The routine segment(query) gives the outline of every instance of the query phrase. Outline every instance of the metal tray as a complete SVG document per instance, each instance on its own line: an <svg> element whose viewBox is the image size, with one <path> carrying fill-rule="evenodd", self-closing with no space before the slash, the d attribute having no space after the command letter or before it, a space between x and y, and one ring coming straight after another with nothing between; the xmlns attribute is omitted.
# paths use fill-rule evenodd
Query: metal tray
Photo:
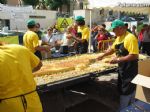
<svg viewBox="0 0 150 112"><path fill-rule="evenodd" d="M84 74L80 76L69 78L62 80L61 80L54 82L49 83L37 86L37 91L39 92L43 92L52 91L65 88L66 87L70 86L83 82L94 79L94 78L104 75L111 73L116 72L117 68L109 68L111 69L107 69L103 71L97 72L95 72Z"/></svg>

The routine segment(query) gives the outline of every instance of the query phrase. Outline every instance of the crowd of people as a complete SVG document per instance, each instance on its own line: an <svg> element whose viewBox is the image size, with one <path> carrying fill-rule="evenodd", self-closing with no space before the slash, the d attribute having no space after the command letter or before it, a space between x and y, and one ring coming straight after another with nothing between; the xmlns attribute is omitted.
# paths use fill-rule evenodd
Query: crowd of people
<svg viewBox="0 0 150 112"><path fill-rule="evenodd" d="M44 59L40 52L48 54L52 53L56 51L60 53L61 54L67 54L71 53L78 54L88 53L89 41L90 39L88 38L91 38L92 50L94 53L97 52L103 52L109 48L110 48L116 37L115 33L111 30L106 30L106 26L105 24L101 24L99 25L95 24L93 25L91 30L90 29L89 27L85 25L85 21L83 17L82 16L78 16L75 18L75 22L71 25L67 27L63 33L61 33L61 37L59 37L59 30L54 26L48 27L46 33L46 34L41 31L40 30L40 24L38 23L36 23L35 28L35 33L37 34L39 41L40 39L39 47L35 48L38 49L35 53L40 59ZM136 36L138 38L139 48L141 53L146 53L144 54L150 55L150 53L149 46L150 48L149 41L150 41L148 37L149 37L149 25L145 24L144 23L143 27L138 34L137 30L137 26L133 25L132 28L130 28L128 27L128 23L125 23L125 27L127 30L129 32ZM25 47L27 43L25 41L24 43ZM91 35L90 36L90 31L91 31ZM49 57L44 57L47 58L51 58ZM32 51L33 53L33 48Z"/></svg>
<svg viewBox="0 0 150 112"><path fill-rule="evenodd" d="M46 53L50 51L48 50L53 51L54 49L54 51L58 50L59 53L63 54L67 54L71 52L73 52L76 54L80 54L87 53L88 51L88 47L90 31L88 27L85 25L85 21L83 17L82 16L78 16L75 20L75 23L67 27L64 32L62 36L61 34L62 37L58 38L58 31L56 28L52 27L48 27L46 34L42 33L39 29L40 28L40 24L38 22L38 24L33 20L29 20L27 24L28 30L23 37L23 45L25 45L27 47L41 59L43 59L41 55L41 52L45 52ZM32 34L30 34L32 33L28 31L33 31ZM40 43L38 42L39 40L40 42ZM31 25L31 29L30 27ZM34 36L33 34L34 32ZM32 40L31 38L32 36ZM29 39L30 37L30 41ZM37 38L38 37L40 38Z"/></svg>
<svg viewBox="0 0 150 112"><path fill-rule="evenodd" d="M90 31L89 27L85 25L85 19L81 16L76 16L74 25L68 26L61 40L54 38L57 31L57 29L53 27L48 27L45 36L40 30L40 24L35 22L34 20L27 20L27 26L28 30L23 37L23 46L15 45L5 45L1 42L0 51L1 52L0 59L1 63L0 64L0 111L13 112L42 112L42 107L38 96L36 90L36 85L32 75L32 73L40 69L42 65L42 57L41 52L49 53L53 48L59 48L61 54L67 54L73 50L78 54L83 54L88 52L88 46L90 35ZM129 29L127 24L120 20L116 20L112 22L111 27L112 33L113 31L115 35L106 30L106 25L104 24L98 25L94 25L92 29L91 35L93 47L94 52L98 52L102 47L103 41L111 39L114 39L114 41L110 47L106 46L107 50L103 54L96 58L97 61L101 60L105 57L114 53L116 53L116 57L113 58L110 62L110 64L114 64L118 63L118 91L120 94L120 106L119 111L134 102L134 98L136 86L130 82L137 75L138 71L138 56L139 52L145 53L150 56L150 25L145 24L138 35L136 31L136 26L132 26L132 30Z"/></svg>

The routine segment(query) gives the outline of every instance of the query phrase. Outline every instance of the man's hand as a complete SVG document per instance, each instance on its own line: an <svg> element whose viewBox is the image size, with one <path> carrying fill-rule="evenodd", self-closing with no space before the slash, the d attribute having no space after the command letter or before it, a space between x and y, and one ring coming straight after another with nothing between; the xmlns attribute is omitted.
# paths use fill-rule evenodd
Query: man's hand
<svg viewBox="0 0 150 112"><path fill-rule="evenodd" d="M62 40L56 40L55 42L55 46L61 46L59 45L63 44Z"/></svg>
<svg viewBox="0 0 150 112"><path fill-rule="evenodd" d="M36 71L40 70L40 69L43 65L41 61L40 61L38 65L34 68L33 68L32 72L36 72Z"/></svg>
<svg viewBox="0 0 150 112"><path fill-rule="evenodd" d="M103 59L104 56L102 55L99 56L95 59L98 60L98 61Z"/></svg>
<svg viewBox="0 0 150 112"><path fill-rule="evenodd" d="M72 34L67 34L66 38L67 36L67 39L71 39L73 37Z"/></svg>
<svg viewBox="0 0 150 112"><path fill-rule="evenodd" d="M114 50L110 48L111 49L106 50L106 52L98 57L97 56L97 60L101 60L106 56L110 55L114 53Z"/></svg>
<svg viewBox="0 0 150 112"><path fill-rule="evenodd" d="M44 50L45 52L49 52L51 48L51 46L47 45L43 45Z"/></svg>
<svg viewBox="0 0 150 112"><path fill-rule="evenodd" d="M115 64L120 62L120 59L118 57L114 57L110 62L110 64Z"/></svg>

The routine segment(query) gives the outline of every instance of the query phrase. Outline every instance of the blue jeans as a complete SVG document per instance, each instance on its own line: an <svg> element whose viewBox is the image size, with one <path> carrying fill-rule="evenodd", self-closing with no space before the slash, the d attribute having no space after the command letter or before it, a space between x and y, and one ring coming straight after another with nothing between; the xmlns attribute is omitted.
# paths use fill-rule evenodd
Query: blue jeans
<svg viewBox="0 0 150 112"><path fill-rule="evenodd" d="M128 95L120 95L120 103L119 112L120 112L120 110L124 109L126 107L135 102L135 90L134 92Z"/></svg>
<svg viewBox="0 0 150 112"><path fill-rule="evenodd" d="M139 100L136 101L136 102L122 110L120 111L123 112L150 112L150 104L143 102Z"/></svg>

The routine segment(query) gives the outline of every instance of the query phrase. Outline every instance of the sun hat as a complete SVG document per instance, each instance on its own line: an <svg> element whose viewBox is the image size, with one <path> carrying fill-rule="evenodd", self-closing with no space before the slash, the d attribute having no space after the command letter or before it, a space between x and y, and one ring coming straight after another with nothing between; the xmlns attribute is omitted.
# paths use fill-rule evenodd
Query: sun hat
<svg viewBox="0 0 150 112"><path fill-rule="evenodd" d="M35 20L31 19L30 18L27 22L27 25L31 26L32 25L36 25L36 24Z"/></svg>
<svg viewBox="0 0 150 112"><path fill-rule="evenodd" d="M80 16L78 16L74 19L77 21L83 21L84 19L84 17Z"/></svg>
<svg viewBox="0 0 150 112"><path fill-rule="evenodd" d="M111 26L111 30L112 29L116 28L120 26L125 26L124 22L118 19L117 19L113 21Z"/></svg>

